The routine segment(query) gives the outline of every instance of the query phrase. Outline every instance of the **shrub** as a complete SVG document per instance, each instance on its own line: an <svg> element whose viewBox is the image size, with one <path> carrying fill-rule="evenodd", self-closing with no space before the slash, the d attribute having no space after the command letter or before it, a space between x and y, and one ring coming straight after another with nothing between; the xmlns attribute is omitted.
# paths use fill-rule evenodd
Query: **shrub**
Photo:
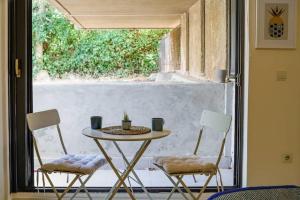
<svg viewBox="0 0 300 200"><path fill-rule="evenodd" d="M102 76L113 76L126 77L135 74L149 75L151 73L158 71L159 49L159 41L170 30L164 29L157 29L153 30L149 29L99 30L80 30L75 28L63 15L53 8L43 0L35 0L33 3L33 65L34 78L39 71L44 70L48 72L51 77L56 78L60 78L64 75L70 73L76 74L82 76L91 76L96 78Z"/></svg>

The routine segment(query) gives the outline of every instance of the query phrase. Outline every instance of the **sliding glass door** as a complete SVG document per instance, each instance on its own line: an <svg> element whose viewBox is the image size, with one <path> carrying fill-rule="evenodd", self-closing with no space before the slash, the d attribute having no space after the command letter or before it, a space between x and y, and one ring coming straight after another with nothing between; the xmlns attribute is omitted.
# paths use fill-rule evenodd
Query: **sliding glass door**
<svg viewBox="0 0 300 200"><path fill-rule="evenodd" d="M236 0L228 1L228 8L224 22L218 25L230 31L227 37L229 48L224 60L228 59L228 71L230 83L226 84L217 84L210 81L212 77L207 78L204 83L187 76L179 76L172 72L180 69L179 65L183 58L177 52L182 52L182 43L178 42L181 33L179 28L169 29L82 30L76 27L61 12L44 0L10 0L9 10L10 40L10 144L11 187L13 192L30 191L37 187L35 170L39 167L36 161L33 151L31 135L28 130L25 117L26 113L54 108L58 109L61 115L63 136L70 151L78 153L100 153L94 143L81 135L80 131L89 125L89 116L99 114L106 120L104 125L116 125L121 119L124 108L136 122L149 127L149 119L155 115L163 116L166 121L166 127L173 130L173 136L155 144L137 166L137 171L150 191L170 190L172 185L150 164L154 155L188 153L198 132L198 122L201 116L201 112L205 108L233 115L234 121L225 149L226 149L221 163L225 179L226 188L239 187L241 183L241 171L243 108L243 41L244 5L243 1ZM114 178L111 169L107 168L96 173L95 180L91 180L87 185L96 190L107 190L113 183ZM59 152L54 146L55 141L53 137L40 137L40 143L45 152L46 160L52 160ZM204 138L204 148L199 151L209 159L214 158L218 148L208 148L217 144L218 138L215 134L213 138ZM120 169L124 167L120 156L107 144L107 149L112 152L112 156ZM187 180L190 187L197 190L203 180L197 177L195 181L192 177ZM65 187L65 176L53 175L58 186ZM129 144L123 144L124 151L131 155L133 146ZM123 49L116 45L119 41L124 42L128 49ZM185 116L182 122L178 122L177 115ZM190 38L197 37L198 32L194 31ZM127 91L131 91L135 96L126 95ZM206 62L209 63L212 56L207 56ZM216 190L214 182L209 189ZM156 177L156 183L148 177ZM122 57L122 51L126 52L126 56ZM108 177L101 183L102 177ZM229 23L227 28L225 20ZM194 73L190 68L190 74ZM106 180L112 180L109 184Z"/></svg>
<svg viewBox="0 0 300 200"><path fill-rule="evenodd" d="M25 0L20 1L16 0L9 0L9 78L9 99L10 105L9 109L10 121L10 145L11 189L13 192L20 191L27 191L33 189L33 161L32 159L33 155L32 140L28 130L25 118L25 114L32 111L32 93L31 68L32 64L31 43L31 0Z"/></svg>

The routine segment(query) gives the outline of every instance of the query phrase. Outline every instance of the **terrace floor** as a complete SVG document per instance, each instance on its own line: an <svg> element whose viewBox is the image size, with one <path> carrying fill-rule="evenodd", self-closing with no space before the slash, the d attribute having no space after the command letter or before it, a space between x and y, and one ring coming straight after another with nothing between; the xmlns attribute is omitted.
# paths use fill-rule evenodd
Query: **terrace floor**
<svg viewBox="0 0 300 200"><path fill-rule="evenodd" d="M57 200L54 193L42 193L38 194L26 193L19 193L17 194L12 194L12 199L15 200L33 200L34 197L34 200ZM169 193L154 193L150 195L152 196L152 198L156 200L164 200L168 197ZM114 200L128 200L131 198L129 198L127 193L119 193L115 196ZM92 198L95 199L104 199L106 195L106 193L91 193ZM77 195L77 197L73 200L86 200L88 199L85 193L81 193ZM149 199L142 193L137 193L136 192L135 197L140 200ZM173 200L181 200L183 199L180 193L175 193L172 197ZM200 199L200 200L204 200L209 199L207 198L213 194L214 193L204 193ZM71 197L73 194L70 193L66 195L66 199Z"/></svg>
<svg viewBox="0 0 300 200"><path fill-rule="evenodd" d="M147 170L135 170L138 175L143 183L147 187L172 187L172 184L162 172L158 170L151 171ZM116 175L115 175L112 170L98 170L90 180L87 184L87 187L112 187L117 180ZM221 169L222 176L224 184L224 186L233 186L233 169ZM196 184L191 176L185 176L184 179L189 187L199 187L203 186L206 177L202 176L196 176L197 181ZM59 187L63 187L67 185L67 175L63 174L52 174L50 175L55 185ZM216 182L213 178L209 185L210 186L216 186ZM140 186L131 180L132 187L138 187ZM39 180L39 186L42 187L42 178L40 175ZM46 180L46 187L50 187L49 183ZM79 187L79 181L74 185ZM70 175L69 180L73 179ZM128 181L125 182L129 187Z"/></svg>

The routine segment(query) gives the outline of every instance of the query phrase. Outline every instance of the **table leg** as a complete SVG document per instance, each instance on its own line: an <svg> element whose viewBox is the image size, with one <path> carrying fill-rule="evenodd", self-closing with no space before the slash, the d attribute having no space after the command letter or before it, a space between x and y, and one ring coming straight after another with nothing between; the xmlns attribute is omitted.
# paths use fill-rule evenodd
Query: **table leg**
<svg viewBox="0 0 300 200"><path fill-rule="evenodd" d="M152 198L147 190L140 179L136 173L134 169L132 169L132 173L136 179L137 183L141 186L143 190L146 194L148 197L148 198L152 200ZM127 168L130 164L128 160L120 147L117 143L116 141L113 141L114 144L117 149L121 155L127 166Z"/></svg>
<svg viewBox="0 0 300 200"><path fill-rule="evenodd" d="M132 200L135 200L135 198L132 193L129 189L125 183L123 179L123 176L125 176L125 174L121 176L120 175L118 171L112 162L110 158L103 147L97 139L94 139L94 140L102 153L103 153L104 156L111 167L119 180L118 182L119 184L117 185L119 190L122 184L123 185L126 191ZM117 190L116 191L116 187L113 191L113 194L108 198L111 200L115 194Z"/></svg>
<svg viewBox="0 0 300 200"><path fill-rule="evenodd" d="M114 189L117 185L119 182L119 178L118 180L110 190L108 194L106 196L105 200L109 199L108 198L108 196L109 198ZM122 177L125 173L125 171L121 172L122 171L118 170Z"/></svg>
<svg viewBox="0 0 300 200"><path fill-rule="evenodd" d="M143 142L143 143L137 152L127 168L124 172L124 174L119 180L117 185L112 192L112 193L109 199L112 199L115 195L116 193L119 189L127 177L133 169L134 167L141 157L151 142L151 140L147 140Z"/></svg>

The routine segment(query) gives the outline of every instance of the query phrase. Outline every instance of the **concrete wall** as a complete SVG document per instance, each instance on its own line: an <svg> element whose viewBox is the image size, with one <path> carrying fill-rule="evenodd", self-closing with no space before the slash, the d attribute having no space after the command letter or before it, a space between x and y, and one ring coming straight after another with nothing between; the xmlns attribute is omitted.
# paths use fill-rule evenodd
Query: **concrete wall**
<svg viewBox="0 0 300 200"><path fill-rule="evenodd" d="M249 6L249 40L250 44L249 53L249 87L248 120L248 151L247 155L248 159L247 170L247 185L271 185L294 184L300 185L300 102L300 65L300 28L299 23L297 29L297 49L293 50L275 49L255 49L256 11L256 1L248 0ZM276 71L287 71L288 75L287 82L276 82ZM283 153L289 153L293 154L293 163L283 163L281 157ZM298 15L297 21L300 21L300 5L298 1L297 11Z"/></svg>
<svg viewBox="0 0 300 200"><path fill-rule="evenodd" d="M97 147L91 139L81 135L81 130L90 126L90 116L96 115L100 115L104 117L103 126L115 125L119 125L124 111L127 111L134 124L151 127L151 117L163 117L165 120L165 128L172 130L172 135L164 139L154 141L145 155L150 158L159 155L181 155L192 153L194 148L196 139L200 128L200 119L203 109L208 109L223 113L225 109L225 86L222 84L205 82L196 84L172 83L107 83L85 84L34 84L34 110L38 111L52 108L56 108L60 111L62 121L61 126L66 145L70 152L79 153L98 153L99 151ZM204 136L202 146L200 150L200 155L213 158L217 156L219 151L219 144L223 135L209 131ZM42 149L41 153L50 158L59 153L57 146L51 145L56 143L58 138L53 135L45 135L41 134L38 140ZM122 143L122 147L129 156L133 154L138 147L138 143ZM228 156L223 167L229 167L231 163L231 147L229 144L226 151ZM110 142L106 142L106 148L111 152L111 156L120 156ZM228 140L230 145L230 135Z"/></svg>
<svg viewBox="0 0 300 200"><path fill-rule="evenodd" d="M1 28L0 35L0 186L1 184L0 191L0 199L9 199L9 195L8 166L8 133L7 110L7 54L7 15L7 1L0 1L0 30Z"/></svg>

